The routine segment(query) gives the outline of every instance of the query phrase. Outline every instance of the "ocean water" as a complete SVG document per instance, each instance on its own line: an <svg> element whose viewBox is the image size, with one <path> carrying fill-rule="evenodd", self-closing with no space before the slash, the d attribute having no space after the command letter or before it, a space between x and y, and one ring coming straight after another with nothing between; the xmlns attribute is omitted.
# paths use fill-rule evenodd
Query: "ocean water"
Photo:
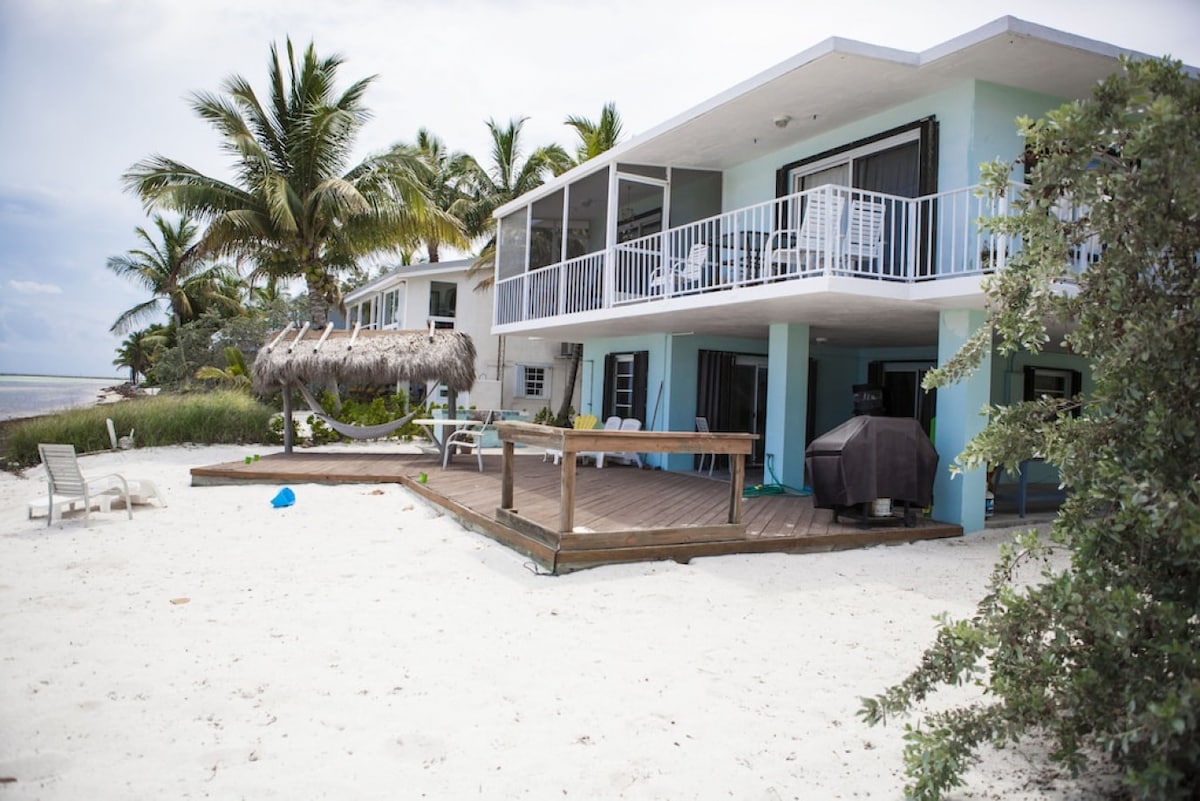
<svg viewBox="0 0 1200 801"><path fill-rule="evenodd" d="M109 378L93 378L37 376L0 374L0 421L46 414L69 408L94 405L103 389L123 384L125 379L115 377Z"/></svg>

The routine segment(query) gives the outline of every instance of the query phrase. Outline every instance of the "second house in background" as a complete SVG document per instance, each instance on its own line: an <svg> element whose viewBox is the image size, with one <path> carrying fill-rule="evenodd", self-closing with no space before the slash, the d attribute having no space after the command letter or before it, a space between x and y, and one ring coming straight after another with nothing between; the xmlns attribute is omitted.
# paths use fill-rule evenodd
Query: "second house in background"
<svg viewBox="0 0 1200 801"><path fill-rule="evenodd" d="M418 330L432 325L469 334L477 350L476 383L470 393L459 395L458 405L477 408L515 410L531 419L543 408L557 409L561 401L569 365L570 343L524 336L491 335L493 289L477 290L478 278L467 278L473 258L399 266L345 295L346 318L343 324L349 329L359 322L364 329ZM436 393L432 401L446 403L444 390L431 385L425 390ZM578 409L578 389L572 405Z"/></svg>

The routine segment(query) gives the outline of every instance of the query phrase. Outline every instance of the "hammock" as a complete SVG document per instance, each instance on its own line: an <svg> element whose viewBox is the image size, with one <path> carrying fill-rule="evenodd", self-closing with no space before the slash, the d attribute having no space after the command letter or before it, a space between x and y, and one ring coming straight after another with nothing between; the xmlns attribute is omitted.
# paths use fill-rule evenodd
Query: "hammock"
<svg viewBox="0 0 1200 801"><path fill-rule="evenodd" d="M327 426L338 433L349 438L362 440L383 438L407 424L417 416L419 410L412 412L405 416L385 423L367 426L347 423L339 421L325 413L319 403L303 383L297 386L313 414Z"/></svg>

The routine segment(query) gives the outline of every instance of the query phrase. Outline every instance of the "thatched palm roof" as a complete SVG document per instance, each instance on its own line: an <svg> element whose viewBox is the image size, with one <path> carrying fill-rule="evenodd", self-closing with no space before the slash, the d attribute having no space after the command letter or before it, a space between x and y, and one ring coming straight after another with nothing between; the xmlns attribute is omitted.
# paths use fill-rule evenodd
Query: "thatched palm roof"
<svg viewBox="0 0 1200 801"><path fill-rule="evenodd" d="M326 384L332 379L347 385L385 384L401 381L437 381L453 392L467 392L474 384L476 354L472 339L464 333L451 330L418 330L308 331L297 341L298 330L292 329L272 334L256 356L252 369L254 391L265 394L274 391L284 384Z"/></svg>

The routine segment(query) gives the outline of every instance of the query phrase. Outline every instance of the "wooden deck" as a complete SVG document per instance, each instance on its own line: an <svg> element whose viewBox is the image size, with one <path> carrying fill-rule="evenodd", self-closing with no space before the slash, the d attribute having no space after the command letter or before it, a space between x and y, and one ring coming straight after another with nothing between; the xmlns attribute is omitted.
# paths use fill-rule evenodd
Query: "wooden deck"
<svg viewBox="0 0 1200 801"><path fill-rule="evenodd" d="M498 453L485 453L483 474L479 472L474 458L460 457L443 471L433 457L421 454L296 452L267 455L249 464L237 462L192 468L192 486L238 483L277 484L328 483L399 483L448 511L465 526L495 539L536 560L547 572L558 573L604 564L669 559L684 562L699 556L771 552L799 553L845 549L963 535L961 527L920 518L914 528L896 524L866 526L852 522L833 523L832 511L815 509L810 497L766 494L743 499L741 525L733 532L727 521L730 483L698 475L607 464L603 470L583 464L577 468L573 532L555 533L560 513L561 469L536 453L519 453L515 458L514 509L519 515L499 514L502 490L502 456Z"/></svg>

